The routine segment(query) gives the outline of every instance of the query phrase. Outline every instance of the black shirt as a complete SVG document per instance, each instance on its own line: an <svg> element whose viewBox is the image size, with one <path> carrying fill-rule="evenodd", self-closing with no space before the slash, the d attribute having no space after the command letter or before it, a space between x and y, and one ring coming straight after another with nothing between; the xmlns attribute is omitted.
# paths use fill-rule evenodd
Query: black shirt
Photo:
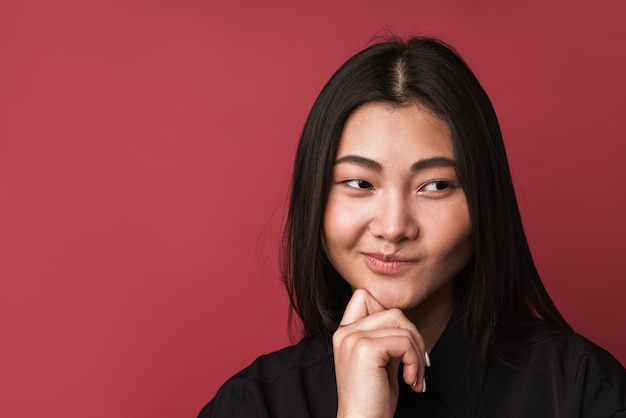
<svg viewBox="0 0 626 418"><path fill-rule="evenodd" d="M447 418L458 417L479 417L536 418L541 417L626 418L626 369L608 353L579 335L557 331L538 320L528 327L523 338L510 353L508 364L492 360L482 367L472 360L462 333L462 321L455 314L430 354L432 366L426 369L427 392L415 394L402 380L395 417ZM332 348L325 337L303 340L298 344L258 358L248 367L227 381L200 414L198 418L249 418L253 417L274 418L335 418L337 409L337 397L333 363Z"/></svg>

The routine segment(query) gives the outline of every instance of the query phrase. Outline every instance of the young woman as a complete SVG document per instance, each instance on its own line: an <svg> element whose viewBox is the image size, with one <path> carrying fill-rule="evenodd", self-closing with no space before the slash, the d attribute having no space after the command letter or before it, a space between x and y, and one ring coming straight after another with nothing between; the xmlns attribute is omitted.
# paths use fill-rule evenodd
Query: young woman
<svg viewBox="0 0 626 418"><path fill-rule="evenodd" d="M524 235L498 122L488 97L469 68L451 48L433 39L413 38L407 41L393 40L371 46L348 60L332 77L313 106L300 140L294 167L289 214L284 234L283 275L293 309L301 320L305 337L296 345L262 357L227 382L200 414L204 417L626 417L626 371L611 355L573 332L554 305L540 281Z"/></svg>

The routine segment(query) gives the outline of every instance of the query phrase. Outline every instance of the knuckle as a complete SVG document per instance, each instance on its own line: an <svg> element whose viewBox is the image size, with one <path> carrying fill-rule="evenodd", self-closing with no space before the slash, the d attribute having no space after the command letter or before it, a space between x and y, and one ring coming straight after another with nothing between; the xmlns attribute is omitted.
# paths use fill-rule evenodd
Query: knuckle
<svg viewBox="0 0 626 418"><path fill-rule="evenodd" d="M332 342L335 347L345 344L346 339L350 337L350 335L351 335L347 329L343 328L338 328L332 336Z"/></svg>
<svg viewBox="0 0 626 418"><path fill-rule="evenodd" d="M402 325L402 327L406 327L408 322L410 323L404 314L400 309L396 308L392 308L387 311L391 319L396 323L396 327L400 328Z"/></svg>
<svg viewBox="0 0 626 418"><path fill-rule="evenodd" d="M359 345L359 341L362 339L354 333L352 333L345 336L342 341L344 345L350 348Z"/></svg>
<svg viewBox="0 0 626 418"><path fill-rule="evenodd" d="M364 289L359 289L361 288L354 290L352 297L354 299L364 299L367 293Z"/></svg>
<svg viewBox="0 0 626 418"><path fill-rule="evenodd" d="M400 309L398 308L391 308L387 311L394 317L404 317L404 315Z"/></svg>
<svg viewBox="0 0 626 418"><path fill-rule="evenodd" d="M361 339L354 347L354 354L359 358L370 358L371 356L372 349L372 345L370 341L366 339Z"/></svg>

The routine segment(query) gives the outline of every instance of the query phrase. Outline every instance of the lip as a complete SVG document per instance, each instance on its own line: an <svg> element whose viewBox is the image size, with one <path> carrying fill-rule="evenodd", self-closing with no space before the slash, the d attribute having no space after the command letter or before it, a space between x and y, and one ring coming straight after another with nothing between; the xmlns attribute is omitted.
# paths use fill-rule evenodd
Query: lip
<svg viewBox="0 0 626 418"><path fill-rule="evenodd" d="M399 274L411 268L416 262L416 260L398 256L393 254L371 253L362 253L369 268L376 273L390 275Z"/></svg>

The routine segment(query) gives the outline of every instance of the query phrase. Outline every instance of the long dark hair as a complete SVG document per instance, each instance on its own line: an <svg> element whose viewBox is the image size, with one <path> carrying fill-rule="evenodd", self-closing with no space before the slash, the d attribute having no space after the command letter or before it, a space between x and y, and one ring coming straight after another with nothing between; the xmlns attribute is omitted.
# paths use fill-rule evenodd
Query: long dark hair
<svg viewBox="0 0 626 418"><path fill-rule="evenodd" d="M450 125L458 176L467 198L472 225L474 256L457 281L458 301L463 310L465 330L477 358L484 359L496 350L496 325L512 329L531 318L542 318L564 330L572 330L556 308L542 284L532 258L524 232L511 178L499 124L490 100L473 73L454 50L440 41L427 38L416 37L405 41L394 39L370 46L349 59L332 77L323 89L314 104L302 132L294 163L290 205L283 238L282 257L282 276L290 297L291 307L301 320L303 336L330 335L336 330L351 293L350 287L331 265L327 258L321 242L324 211L336 152L345 121L357 106L370 102L384 102L398 106L414 101L426 106Z"/></svg>

